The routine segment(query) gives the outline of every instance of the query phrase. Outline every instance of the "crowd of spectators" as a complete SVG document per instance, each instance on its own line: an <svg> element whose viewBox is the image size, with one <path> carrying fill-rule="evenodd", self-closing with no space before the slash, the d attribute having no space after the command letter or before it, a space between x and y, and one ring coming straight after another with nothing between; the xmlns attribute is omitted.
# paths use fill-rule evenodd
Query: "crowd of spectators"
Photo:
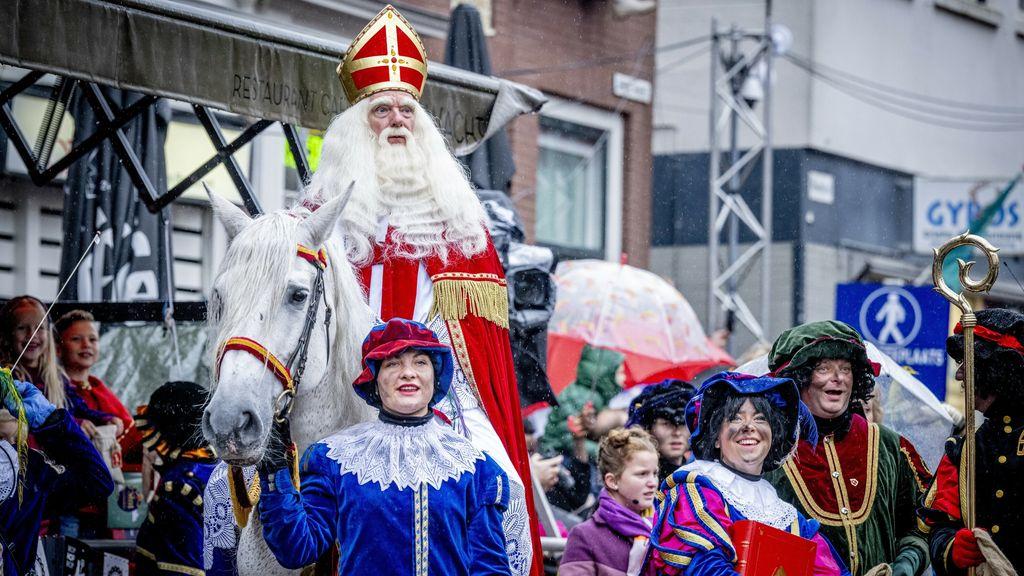
<svg viewBox="0 0 1024 576"><path fill-rule="evenodd" d="M558 404L544 415L528 417L525 422L533 472L543 489L559 527L559 533L550 536L565 536L573 528L592 516L603 494L607 500L608 475L619 476L622 469L602 470L601 445L608 446L607 440L628 429L632 443L639 438L654 449L656 485L692 458L689 442L689 433L683 418L685 406L696 391L691 383L676 379L642 383L625 390L624 357L616 351L587 345L583 348L574 381L558 394Z"/></svg>
<svg viewBox="0 0 1024 576"><path fill-rule="evenodd" d="M11 298L0 309L0 364L11 370L12 383L0 392L0 447L15 474L0 483L0 549L4 549L0 572L5 576L28 575L37 559L39 536L60 536L87 539L137 539L147 547L137 549L135 560L161 569L139 573L190 573L201 568L201 495L215 459L198 432L206 390L191 382L171 382L157 389L148 404L137 407L137 419L108 384L92 371L101 354L99 327L91 313L73 309L52 322L42 301L27 295ZM107 507L127 505L136 510L147 503L149 511L135 528L112 530ZM126 475L142 474L144 487L140 493L127 483ZM189 527L189 538L180 537L181 526ZM132 501L120 504L111 494ZM173 487L163 495L160 488Z"/></svg>

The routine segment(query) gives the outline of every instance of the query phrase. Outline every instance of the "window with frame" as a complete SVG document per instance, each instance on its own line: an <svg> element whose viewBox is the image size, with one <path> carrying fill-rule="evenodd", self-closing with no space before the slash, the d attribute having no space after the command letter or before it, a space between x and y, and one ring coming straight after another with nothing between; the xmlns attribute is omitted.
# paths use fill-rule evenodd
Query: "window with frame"
<svg viewBox="0 0 1024 576"><path fill-rule="evenodd" d="M560 258L584 258L617 259L621 248L622 146L622 119L616 114L579 103L553 99L542 112L538 145L535 234L537 243L552 248Z"/></svg>
<svg viewBox="0 0 1024 576"><path fill-rule="evenodd" d="M538 242L579 252L583 255L602 257L604 249L604 224L606 192L607 151L605 131L552 118L542 117L537 174L536 238Z"/></svg>

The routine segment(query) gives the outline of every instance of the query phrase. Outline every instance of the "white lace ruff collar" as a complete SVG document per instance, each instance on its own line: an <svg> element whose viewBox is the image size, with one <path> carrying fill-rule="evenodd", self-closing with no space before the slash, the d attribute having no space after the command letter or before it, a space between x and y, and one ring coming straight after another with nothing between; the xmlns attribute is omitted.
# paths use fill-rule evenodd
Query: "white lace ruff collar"
<svg viewBox="0 0 1024 576"><path fill-rule="evenodd" d="M723 495L730 506L742 513L744 517L787 531L797 517L797 511L792 505L780 499L774 487L766 479L751 481L736 474L717 461L696 460L682 467L689 472L695 472L707 478Z"/></svg>
<svg viewBox="0 0 1024 576"><path fill-rule="evenodd" d="M410 427L389 424L376 420L355 425L321 441L328 447L327 457L338 463L342 474L351 473L356 475L359 484L377 483L382 491L392 485L400 489L408 488L417 489L423 482L438 490L443 482L474 470L477 460L485 459L483 453L473 447L469 441L438 421L434 419L423 426Z"/></svg>
<svg viewBox="0 0 1024 576"><path fill-rule="evenodd" d="M0 502L12 497L15 493L17 487L19 464L18 456L16 448L5 440L0 440Z"/></svg>

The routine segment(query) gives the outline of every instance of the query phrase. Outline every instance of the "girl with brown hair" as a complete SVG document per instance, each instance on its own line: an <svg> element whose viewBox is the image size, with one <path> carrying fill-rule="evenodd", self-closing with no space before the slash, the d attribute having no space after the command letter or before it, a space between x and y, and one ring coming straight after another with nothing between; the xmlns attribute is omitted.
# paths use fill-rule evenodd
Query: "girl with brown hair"
<svg viewBox="0 0 1024 576"><path fill-rule="evenodd" d="M658 448L650 433L637 428L611 430L601 441L598 450L598 467L604 486L599 498L599 503L591 518L575 527L569 534L559 571L561 576L577 576L619 573L635 576L649 572L642 570L651 531L652 508L658 484Z"/></svg>

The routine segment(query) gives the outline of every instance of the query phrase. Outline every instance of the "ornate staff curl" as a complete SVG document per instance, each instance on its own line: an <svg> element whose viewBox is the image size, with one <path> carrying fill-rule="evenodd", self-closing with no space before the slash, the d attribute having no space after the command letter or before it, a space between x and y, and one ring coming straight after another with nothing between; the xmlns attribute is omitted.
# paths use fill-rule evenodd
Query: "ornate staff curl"
<svg viewBox="0 0 1024 576"><path fill-rule="evenodd" d="M998 250L982 237L965 232L935 249L932 273L935 290L962 311L961 324L963 328L964 344L965 437L960 469L960 501L962 517L966 527L973 530L975 526L975 408L974 385L974 330L977 320L971 305L965 296L967 292L976 293L988 292L996 281L999 270ZM955 249L963 246L974 246L986 255L988 266L987 274L979 281L972 280L969 274L975 262L957 259L959 269L958 278L964 290L960 293L953 291L946 283L943 277L943 266L945 258Z"/></svg>

